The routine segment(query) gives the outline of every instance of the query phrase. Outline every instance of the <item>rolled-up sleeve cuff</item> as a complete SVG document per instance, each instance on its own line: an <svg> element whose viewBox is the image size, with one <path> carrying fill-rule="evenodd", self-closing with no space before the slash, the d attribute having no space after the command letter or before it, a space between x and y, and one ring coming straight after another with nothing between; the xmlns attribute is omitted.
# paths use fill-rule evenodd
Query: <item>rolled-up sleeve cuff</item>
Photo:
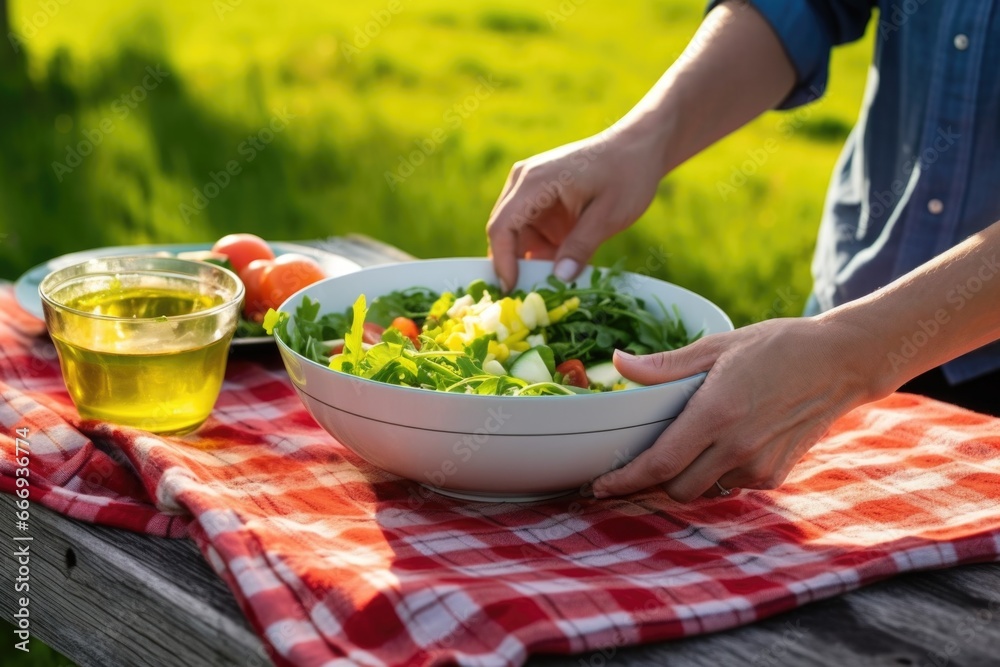
<svg viewBox="0 0 1000 667"><path fill-rule="evenodd" d="M745 11L750 4L762 15L776 33L796 71L797 77L796 86L778 108L789 109L814 101L822 95L827 85L830 56L833 44L828 27L824 25L821 18L806 0L750 0L746 3L738 1L736 11ZM708 12L725 0L710 0Z"/></svg>

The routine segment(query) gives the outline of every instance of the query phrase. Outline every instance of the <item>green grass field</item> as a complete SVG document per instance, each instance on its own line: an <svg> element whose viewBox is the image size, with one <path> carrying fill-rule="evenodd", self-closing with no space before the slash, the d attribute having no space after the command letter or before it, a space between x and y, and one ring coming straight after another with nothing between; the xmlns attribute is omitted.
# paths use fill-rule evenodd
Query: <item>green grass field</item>
<svg viewBox="0 0 1000 667"><path fill-rule="evenodd" d="M17 39L0 44L0 276L11 279L38 262L65 252L111 244L210 241L230 231L251 231L273 239L302 239L362 231L423 257L483 254L486 247L483 226L511 162L599 131L625 113L681 51L703 12L703 0L505 2L378 0L353 3L115 0L100 2L12 0L10 23ZM685 165L665 180L652 207L638 224L605 246L596 261L607 264L624 255L632 268L661 265L656 274L705 294L726 308L737 324L800 310L810 286L809 261L830 170L859 107L871 46L869 39L836 52L828 97L805 110L767 115ZM16 664L68 665L39 647ZM738 186L724 197L719 184ZM234 163L239 174L221 176ZM389 186L387 173L403 178Z"/></svg>
<svg viewBox="0 0 1000 667"><path fill-rule="evenodd" d="M8 279L52 255L105 244L211 240L230 231L252 231L273 239L311 238L356 231L368 233L423 257L480 254L485 251L484 222L512 161L601 130L627 110L680 52L702 16L702 0L511 2L506 3L386 0L351 3L244 3L240 0L154 2L145 0L55 4L57 11L42 11L40 0L13 0L11 20L25 73L0 86L0 274ZM865 42L840 50L833 61L833 86L826 100L794 113L771 113L677 170L665 180L651 209L633 229L610 242L597 258L605 264L624 254L635 269L662 252L669 257L657 274L701 292L723 305L738 324L761 318L777 299L797 311L809 287L808 265L828 175L859 105L871 45ZM720 183L742 182L741 166L768 145L776 147L729 197L719 194ZM264 134L257 149L246 143L284 109L292 116L280 132ZM387 184L387 174L416 157L422 162L401 183ZM232 160L241 172L216 191L214 181ZM475 97L482 78L495 89Z"/></svg>

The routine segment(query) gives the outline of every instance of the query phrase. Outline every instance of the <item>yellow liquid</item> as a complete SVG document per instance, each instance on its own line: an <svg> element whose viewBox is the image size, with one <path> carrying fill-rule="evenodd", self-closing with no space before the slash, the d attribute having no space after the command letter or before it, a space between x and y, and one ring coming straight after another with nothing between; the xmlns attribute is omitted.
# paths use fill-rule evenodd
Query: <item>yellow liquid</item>
<svg viewBox="0 0 1000 667"><path fill-rule="evenodd" d="M70 327L54 338L67 387L82 417L98 419L160 433L182 433L194 430L208 417L219 393L226 365L230 335L196 347L185 347L167 321L152 323L154 336L123 336L123 329L117 322L76 318L77 327ZM197 312L219 304L215 297L177 290L156 288L110 289L66 302L70 308L99 314L126 317L153 318ZM209 335L195 337L212 340Z"/></svg>

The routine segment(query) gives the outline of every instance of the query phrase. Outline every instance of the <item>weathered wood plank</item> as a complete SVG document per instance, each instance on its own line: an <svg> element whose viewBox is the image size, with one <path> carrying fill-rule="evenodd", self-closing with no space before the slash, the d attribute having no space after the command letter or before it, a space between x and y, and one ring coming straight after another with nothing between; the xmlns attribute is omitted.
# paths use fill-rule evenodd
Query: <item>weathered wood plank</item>
<svg viewBox="0 0 1000 667"><path fill-rule="evenodd" d="M211 570L191 541L155 538L73 521L39 506L32 506L30 524L30 617L32 634L85 667L175 667L181 665L257 666L270 665L260 642L248 626L227 586ZM16 596L12 585L0 586L0 601L5 618L12 618ZM0 497L0 512L13 517L15 499L5 494ZM13 544L12 521L4 521L0 533L5 544ZM4 582L13 582L13 559L4 558Z"/></svg>
<svg viewBox="0 0 1000 667"><path fill-rule="evenodd" d="M527 663L532 667L579 667L589 665L679 665L705 667L736 664L755 666L787 665L814 667L839 665L984 667L1000 665L1000 564L968 565L943 571L906 574L845 595L818 602L750 625L720 633L671 642L626 648L613 647L576 656L538 656Z"/></svg>

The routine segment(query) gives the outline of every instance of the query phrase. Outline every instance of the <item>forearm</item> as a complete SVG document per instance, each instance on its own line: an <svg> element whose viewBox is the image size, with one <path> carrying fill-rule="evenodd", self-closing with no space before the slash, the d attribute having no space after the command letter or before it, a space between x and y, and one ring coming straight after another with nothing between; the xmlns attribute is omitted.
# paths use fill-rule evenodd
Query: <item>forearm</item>
<svg viewBox="0 0 1000 667"><path fill-rule="evenodd" d="M872 398L888 394L910 379L941 364L1000 338L1000 221L952 249L870 295L835 309L817 318L821 322L833 325L839 324L870 334L869 344L845 353L845 362L854 364L860 373L866 365L868 377L873 378Z"/></svg>
<svg viewBox="0 0 1000 667"><path fill-rule="evenodd" d="M780 103L791 92L796 80L795 71L778 38L761 15L743 0L731 0L711 10L684 52L640 102L622 120L619 126L626 132L641 137L654 148L661 176L710 145Z"/></svg>

